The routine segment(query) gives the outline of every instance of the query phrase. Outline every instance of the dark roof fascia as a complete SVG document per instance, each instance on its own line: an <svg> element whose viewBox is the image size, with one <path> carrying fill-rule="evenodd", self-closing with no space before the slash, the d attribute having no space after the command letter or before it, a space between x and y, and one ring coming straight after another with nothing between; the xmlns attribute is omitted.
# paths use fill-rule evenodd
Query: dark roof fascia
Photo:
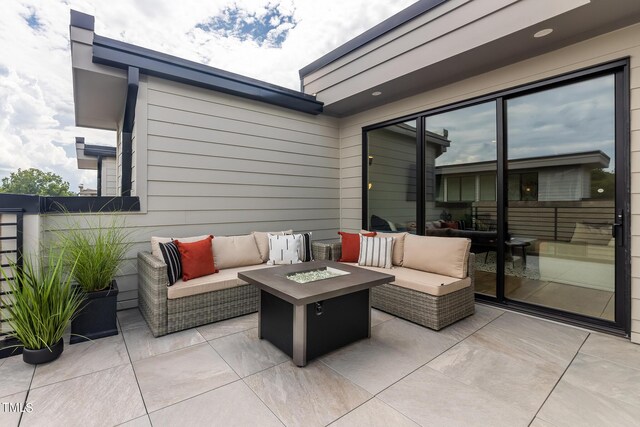
<svg viewBox="0 0 640 427"><path fill-rule="evenodd" d="M135 67L145 74L246 98L268 103L311 114L320 114L323 110L323 103L318 101L313 96L208 66L101 36L94 34L93 53L93 62L99 64L127 70L131 67Z"/></svg>
<svg viewBox="0 0 640 427"><path fill-rule="evenodd" d="M84 149L84 155L92 157L111 157L116 158L116 147L105 146L99 145L93 145L85 144Z"/></svg>
<svg viewBox="0 0 640 427"><path fill-rule="evenodd" d="M70 10L70 26L85 29L90 31L94 31L95 24L95 20L94 16L83 13L75 10Z"/></svg>
<svg viewBox="0 0 640 427"><path fill-rule="evenodd" d="M299 74L301 79L346 55L371 42L381 36L427 12L448 0L420 0L354 38L306 66L299 70Z"/></svg>

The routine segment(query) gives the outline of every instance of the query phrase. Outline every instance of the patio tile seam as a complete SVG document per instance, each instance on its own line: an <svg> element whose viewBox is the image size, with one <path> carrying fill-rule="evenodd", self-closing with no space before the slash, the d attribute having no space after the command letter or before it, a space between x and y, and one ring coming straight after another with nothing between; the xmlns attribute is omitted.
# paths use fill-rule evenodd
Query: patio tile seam
<svg viewBox="0 0 640 427"><path fill-rule="evenodd" d="M252 329L257 329L257 325L256 327L252 327L239 331L234 332L221 336L211 339L206 339L205 337L205 341L210 343L210 342L218 340L243 333ZM198 332L204 339L204 335L198 331Z"/></svg>
<svg viewBox="0 0 640 427"><path fill-rule="evenodd" d="M582 343L576 352L571 360L567 365L563 372L553 386L542 403L541 404L536 412L531 419L530 424L533 422L540 412L541 410L549 399L558 385L562 380L564 376L573 363L575 359L580 353L580 351L584 345L591 334L590 332L584 339ZM539 418L547 422L547 420L542 417Z"/></svg>
<svg viewBox="0 0 640 427"><path fill-rule="evenodd" d="M473 384L469 384L462 381L428 366L428 364L456 346L460 344L498 319L509 311L505 311L476 330L450 347L444 350L433 358L379 392L374 396L378 397L382 393L394 385L418 370L425 367L454 381L465 387L471 387L480 392L487 393L496 399L509 404L512 402L505 401L501 398L490 391ZM383 402L399 412L406 417L417 423L417 422L408 415L393 406L389 403L381 399ZM524 408L518 407L524 411L526 410ZM570 364L568 364L566 370L567 369ZM538 409L537 413L541 407Z"/></svg>
<svg viewBox="0 0 640 427"><path fill-rule="evenodd" d="M621 367L628 368L638 371L640 371L640 367L635 366L631 366L631 364L627 364L616 361L611 360L611 359L600 356L590 353L587 351L582 351L582 346L579 352L579 353L592 357L611 363Z"/></svg>
<svg viewBox="0 0 640 427"><path fill-rule="evenodd" d="M350 413L377 397L373 394L371 397L355 407L348 411L344 414L333 420L325 425L325 427L327 427L333 423L334 423L346 416Z"/></svg>
<svg viewBox="0 0 640 427"><path fill-rule="evenodd" d="M454 343L439 353L429 360L422 364L417 367L408 373L373 395L373 397L377 397L383 392L404 379L418 370L424 367L429 363L442 355L486 326L490 323L502 316L505 313L501 313L500 315L488 322L466 337ZM319 361L337 374L344 378L358 387L362 388L361 386L355 383L349 379L345 377L339 372L334 369L330 366L319 359ZM389 403L382 401L406 417L410 419L415 422L415 421L406 414L396 408L392 406ZM404 320L404 319L397 318L397 319ZM456 338L451 338L454 340Z"/></svg>
<svg viewBox="0 0 640 427"><path fill-rule="evenodd" d="M146 414L151 420L151 415L158 412L190 400L210 392L218 389L235 383L244 379L239 378L232 381L213 388L208 390L203 391L178 401L174 402L170 404L154 410ZM139 418L141 417L136 417Z"/></svg>
<svg viewBox="0 0 640 427"><path fill-rule="evenodd" d="M25 397L25 399L23 403L25 404L28 402L28 398L31 390L31 385L33 382L34 376L35 378L36 367L34 367L32 374L32 376L30 382L29 387L26 392ZM23 417L25 412L21 412L18 423L18 426L20 426Z"/></svg>
<svg viewBox="0 0 640 427"><path fill-rule="evenodd" d="M126 365L131 365L130 361L118 364L101 369L98 369L94 371L79 375L74 376L60 380L37 386L32 388L31 385L29 390L36 390L41 388L46 387L79 378L86 377L86 376L101 372L118 367ZM34 372L35 375L35 369Z"/></svg>
<svg viewBox="0 0 640 427"><path fill-rule="evenodd" d="M287 427L285 421L281 419L257 393L246 383L245 378L240 378L240 379L244 384L256 397L274 416L283 426L283 427ZM285 361L270 368L260 371L256 373L263 372L268 369L271 369L284 363L286 363L289 361ZM251 374L254 375L256 374Z"/></svg>
<svg viewBox="0 0 640 427"><path fill-rule="evenodd" d="M124 330L123 332L120 319L118 318L117 320L121 330L123 341L127 355L129 359L129 363L131 366L138 390L147 416L149 414L146 402L144 398L134 365L128 348L126 339L124 337ZM151 421L149 416L149 420L151 424Z"/></svg>
<svg viewBox="0 0 640 427"><path fill-rule="evenodd" d="M231 369L239 378L243 380L249 377L279 366L283 364L291 361L292 359L288 358L280 363L277 363L272 366L264 368L243 377L237 372L235 370L231 365L211 344L211 342L216 340L212 340L210 341L206 341L211 347L221 358ZM238 334L236 333L221 337L216 339L224 338L233 335ZM243 333L247 331L245 330L237 333ZM251 328L247 330L254 329L255 328Z"/></svg>
<svg viewBox="0 0 640 427"><path fill-rule="evenodd" d="M139 416L123 422L114 426L117 427L122 426L132 421L137 420L141 418L145 418L146 417L149 421L149 423L152 427L153 425L153 424L148 413L144 414L146 415Z"/></svg>
<svg viewBox="0 0 640 427"><path fill-rule="evenodd" d="M538 408L530 423L534 420L538 413L562 378L573 362L576 356L578 355L580 350L588 338L590 334L589 332L582 342L580 346L576 351L569 362L566 365L553 386L543 401ZM464 382L459 379L433 368L427 366L428 368L453 380L468 387L472 387L480 391L489 394L498 400L512 405L512 401L507 401L490 390L474 384ZM502 316L498 316L475 332L459 342L458 345L490 324ZM499 329L504 333L517 337L517 335L503 329ZM558 348L560 347L551 343L545 342L545 345L549 345ZM518 405L518 408L524 411L529 410L525 407ZM542 359L541 362L548 363Z"/></svg>

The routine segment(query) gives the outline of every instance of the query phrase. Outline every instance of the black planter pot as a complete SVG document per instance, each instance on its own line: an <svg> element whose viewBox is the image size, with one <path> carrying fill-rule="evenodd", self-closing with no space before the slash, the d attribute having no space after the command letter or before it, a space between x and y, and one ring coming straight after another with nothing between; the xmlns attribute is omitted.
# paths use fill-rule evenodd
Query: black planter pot
<svg viewBox="0 0 640 427"><path fill-rule="evenodd" d="M62 338L58 342L49 348L37 349L35 350L24 348L22 353L24 362L32 365L47 363L56 360L61 354L63 352L64 344Z"/></svg>
<svg viewBox="0 0 640 427"><path fill-rule="evenodd" d="M70 344L101 338L118 334L116 313L118 289L115 279L111 284L110 288L100 291L86 293L85 299L81 305L78 316L71 322L71 331Z"/></svg>

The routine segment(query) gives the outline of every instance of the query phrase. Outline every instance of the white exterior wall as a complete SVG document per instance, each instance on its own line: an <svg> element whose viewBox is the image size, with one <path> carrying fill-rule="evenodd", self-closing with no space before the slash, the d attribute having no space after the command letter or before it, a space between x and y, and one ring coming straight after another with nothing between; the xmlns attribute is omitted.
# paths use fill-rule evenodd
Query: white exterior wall
<svg viewBox="0 0 640 427"><path fill-rule="evenodd" d="M450 104L568 72L622 58L630 57L631 109L631 213L631 227L632 281L631 285L632 305L632 340L640 343L640 23L584 41L555 51L442 87L341 119L340 124L340 146L341 186L340 193L341 229L355 231L361 228L361 159L362 127L441 106Z"/></svg>

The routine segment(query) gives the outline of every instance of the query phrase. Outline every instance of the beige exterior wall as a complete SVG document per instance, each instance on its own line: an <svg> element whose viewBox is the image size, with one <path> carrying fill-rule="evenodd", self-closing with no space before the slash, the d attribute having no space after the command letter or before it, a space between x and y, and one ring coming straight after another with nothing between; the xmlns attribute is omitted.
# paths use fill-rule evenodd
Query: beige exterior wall
<svg viewBox="0 0 640 427"><path fill-rule="evenodd" d="M461 101L568 72L622 58L630 57L631 71L631 208L632 212L631 225L632 281L631 285L632 303L632 340L640 343L640 24L619 30L487 73L417 95L340 120L340 145L341 187L340 191L341 229L354 231L361 229L361 159L362 127L410 114Z"/></svg>
<svg viewBox="0 0 640 427"><path fill-rule="evenodd" d="M117 191L117 187L116 166L116 162L115 158L103 158L102 163L102 172L101 191L103 196L114 196L118 195Z"/></svg>
<svg viewBox="0 0 640 427"><path fill-rule="evenodd" d="M587 4L588 0L484 0L480 1L450 0L381 36L364 46L304 77L303 81L305 93L316 93L321 101L331 104L352 95L371 90L384 83L473 50L520 31L537 22L542 22ZM447 70L458 74L459 70Z"/></svg>
<svg viewBox="0 0 640 427"><path fill-rule="evenodd" d="M189 236L206 234L223 235L244 234L256 230L266 231L288 229L303 232L312 231L314 240L336 239L340 216L340 168L337 120L329 117L319 117L155 78L143 77L139 87L134 134L133 188L141 203L141 212L115 214L124 220L134 242L118 280L120 291L118 300L120 309L137 306L137 252L150 250L149 241L151 236ZM55 238L54 232L69 226L89 227L98 220L98 215L81 215L70 217L50 215L43 218L44 237L50 241Z"/></svg>

